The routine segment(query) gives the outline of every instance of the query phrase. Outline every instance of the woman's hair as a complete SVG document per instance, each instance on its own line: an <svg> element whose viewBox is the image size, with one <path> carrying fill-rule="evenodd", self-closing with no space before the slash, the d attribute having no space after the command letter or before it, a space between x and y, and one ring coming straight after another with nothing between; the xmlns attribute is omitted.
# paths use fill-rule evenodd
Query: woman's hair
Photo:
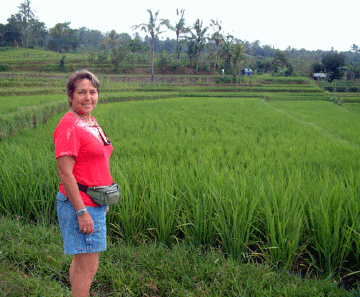
<svg viewBox="0 0 360 297"><path fill-rule="evenodd" d="M72 98L76 88L76 83L80 80L87 79L91 81L92 85L96 88L98 93L99 93L100 89L100 84L99 80L94 74L89 71L85 69L81 70L76 71L70 75L67 85L67 92L68 98ZM70 104L71 106L71 101Z"/></svg>

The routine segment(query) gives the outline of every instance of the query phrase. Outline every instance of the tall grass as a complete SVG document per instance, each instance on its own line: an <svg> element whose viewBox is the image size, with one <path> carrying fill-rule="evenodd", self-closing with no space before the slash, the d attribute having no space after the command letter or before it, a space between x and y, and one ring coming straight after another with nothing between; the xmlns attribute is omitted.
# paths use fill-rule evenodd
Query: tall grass
<svg viewBox="0 0 360 297"><path fill-rule="evenodd" d="M10 113L19 112L21 113L24 110L29 109L35 106L39 106L48 103L53 103L56 101L62 101L67 102L65 93L60 95L45 95L23 96L25 97L17 96L10 96L0 97L0 103L2 107L0 113L0 115L5 115Z"/></svg>
<svg viewBox="0 0 360 297"><path fill-rule="evenodd" d="M280 265L290 269L299 257L304 248L302 243L303 227L305 217L303 209L304 199L302 188L304 179L302 170L291 168L291 174L285 167L285 171L280 165L266 180L266 190L263 201L264 223L263 229L265 230L265 237L267 244L262 250L266 250L270 258L270 262L276 265Z"/></svg>
<svg viewBox="0 0 360 297"><path fill-rule="evenodd" d="M316 248L317 258L316 262L319 270L328 275L341 270L346 258L352 251L350 247L351 241L351 232L348 225L347 219L347 212L349 200L344 188L340 180L334 184L334 174L326 168L322 178L316 185L317 189L313 189L314 195L311 200L312 204L307 206L308 220L308 231L313 239L313 243ZM359 220L355 218L357 222Z"/></svg>
<svg viewBox="0 0 360 297"><path fill-rule="evenodd" d="M56 178L57 173L56 164L54 157L52 139L52 131L44 126L35 131L30 131L26 130L20 133L11 141L5 140L1 141L0 160L1 160L0 173L0 194L1 200L0 204L1 212L5 214L16 214L34 220L52 222L55 215L55 211L53 201L53 194L58 182Z"/></svg>
<svg viewBox="0 0 360 297"><path fill-rule="evenodd" d="M175 181L177 186L173 191L182 201L181 219L178 223L182 235L199 243L217 243L233 255L242 255L250 245L260 243L262 252L270 263L291 267L311 249L313 259L311 265L317 266L318 270L328 274L340 271L349 253L354 253L351 244L358 241L354 231L349 231L359 220L354 216L350 218L346 214L349 210L346 199L349 192L345 187L346 183L355 183L357 178L353 176L344 181L343 173L352 168L358 168L358 149L356 145L332 136L331 131L327 131L326 114L330 112L340 119L342 110L334 105L304 102L304 114L289 117L287 112L279 116L277 110L270 110L257 100L217 99L190 99L180 101L171 108L175 99L160 103L133 104L133 108L143 116L140 120L127 105L122 105L121 120L124 125L121 134L122 149L119 158L128 163L126 148L131 148L133 156L142 156L137 160L147 171L155 171L154 176L163 176L162 165L172 166L176 169L175 173L166 171L166 176ZM324 127L320 129L301 120L312 109L314 120L322 119ZM347 119L337 122L345 135L352 126ZM159 182L154 178L141 182L146 185ZM324 180L331 180L331 186L324 187ZM292 105L289 101L286 111L291 112ZM162 200L167 203L172 196ZM220 114L227 114L226 120ZM136 188L141 187L135 180ZM174 228L173 235L179 234ZM169 211L169 216L173 215L174 211ZM327 204L332 207L326 211ZM150 197L155 193L147 192ZM331 239L331 245L325 238ZM186 115L186 121L181 115ZM143 192L148 188L143 186Z"/></svg>
<svg viewBox="0 0 360 297"><path fill-rule="evenodd" d="M315 102L309 106L300 102L276 101L272 101L270 105L292 117L296 120L307 125L314 125L315 128L320 129L325 134L338 139L340 141L344 141L352 144L356 146L360 145L360 136L358 132L360 129L360 113L352 112L347 109L340 106L335 106L332 103L319 101Z"/></svg>
<svg viewBox="0 0 360 297"><path fill-rule="evenodd" d="M283 105L254 98L172 98L174 99L116 103L98 106L94 111L94 115L110 137L114 147L110 166L113 177L121 185L121 201L111 208L108 217L110 233L125 240L145 241L152 239L168 244L183 240L200 245L221 247L229 255L245 259L252 258L291 269L302 263L328 275L342 273L346 268L348 274L359 269L357 264L351 267L346 262L351 257L358 257L360 225L358 201L358 189L360 153L357 143L332 136L335 130L327 131L327 113L332 114L334 118L342 119L343 110L326 102L319 103L307 101L302 102L303 109L297 109L289 102ZM58 182L53 154L52 133L60 117L56 116L44 126L0 143L0 184L0 213L21 215L39 221L54 221L55 196ZM344 120L337 123L344 136L359 122L355 115L353 126ZM318 126L308 125L309 109Z"/></svg>
<svg viewBox="0 0 360 297"><path fill-rule="evenodd" d="M338 286L339 282L330 279L314 278L302 278L295 274L282 270L277 270L268 265L259 265L245 264L231 257L227 257L218 249L212 248L207 250L202 247L191 244L177 244L169 248L162 244L152 243L133 245L119 240L109 240L106 253L101 253L100 265L93 283L90 294L95 297L108 296L263 296L355 296L360 291L356 290L349 292ZM31 224L26 220L13 220L0 216L0 240L2 244L0 250L0 296L71 296L70 283L67 272L72 258L64 255L62 250L60 229L54 225Z"/></svg>

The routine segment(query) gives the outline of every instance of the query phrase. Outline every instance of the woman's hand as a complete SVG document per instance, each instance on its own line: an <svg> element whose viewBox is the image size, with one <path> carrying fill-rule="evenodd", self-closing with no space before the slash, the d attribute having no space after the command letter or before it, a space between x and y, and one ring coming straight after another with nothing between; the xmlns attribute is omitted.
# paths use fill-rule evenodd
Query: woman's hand
<svg viewBox="0 0 360 297"><path fill-rule="evenodd" d="M78 216L79 227L79 231L82 233L91 235L92 234L94 230L94 226L93 221L88 211L86 211L84 215Z"/></svg>

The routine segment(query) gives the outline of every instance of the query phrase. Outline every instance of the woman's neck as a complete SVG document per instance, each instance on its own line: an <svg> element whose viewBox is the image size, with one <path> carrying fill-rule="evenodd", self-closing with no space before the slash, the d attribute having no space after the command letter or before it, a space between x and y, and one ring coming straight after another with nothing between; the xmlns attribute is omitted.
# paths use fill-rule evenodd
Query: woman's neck
<svg viewBox="0 0 360 297"><path fill-rule="evenodd" d="M70 111L76 116L83 120L83 121L87 123L91 126L95 125L94 124L89 113L89 115L86 115L82 114L71 108L70 107Z"/></svg>

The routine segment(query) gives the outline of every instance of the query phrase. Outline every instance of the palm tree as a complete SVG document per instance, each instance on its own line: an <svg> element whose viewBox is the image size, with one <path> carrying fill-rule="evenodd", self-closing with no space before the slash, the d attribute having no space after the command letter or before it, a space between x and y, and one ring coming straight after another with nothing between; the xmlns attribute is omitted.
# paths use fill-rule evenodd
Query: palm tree
<svg viewBox="0 0 360 297"><path fill-rule="evenodd" d="M239 69L240 63L244 58L244 49L243 45L239 42L232 46L232 58L233 66L234 78L236 78L236 73Z"/></svg>
<svg viewBox="0 0 360 297"><path fill-rule="evenodd" d="M105 39L100 43L107 45L112 49L114 49L116 45L118 45L120 42L120 34L117 33L116 30L111 30L111 31L106 33L106 39Z"/></svg>
<svg viewBox="0 0 360 297"><path fill-rule="evenodd" d="M161 31L161 26L165 25L169 26L169 21L165 19L162 19L158 20L158 18L159 10L154 13L150 10L146 10L149 12L150 18L148 23L140 23L142 24L132 26L132 29L135 30L139 28L143 31L149 34L151 38L151 60L150 64L151 72L151 81L153 84L154 76L154 42L156 37L160 34L164 32L165 31Z"/></svg>
<svg viewBox="0 0 360 297"><path fill-rule="evenodd" d="M211 21L210 27L212 27L214 31L215 32L211 35L211 39L215 44L216 48L215 61L214 69L216 69L218 66L218 61L219 49L220 45L223 40L224 37L222 33L221 32L222 29L221 24L221 20L220 22L217 18L215 22L212 18Z"/></svg>
<svg viewBox="0 0 360 297"><path fill-rule="evenodd" d="M3 46L4 41L3 39L7 30L6 31L6 26L2 24L0 24L0 35L2 40L1 41L1 46Z"/></svg>
<svg viewBox="0 0 360 297"><path fill-rule="evenodd" d="M229 34L226 36L224 36L221 42L220 53L221 58L225 61L224 62L223 66L226 73L229 73L231 69L231 62L233 54L232 49L234 43L235 37Z"/></svg>
<svg viewBox="0 0 360 297"><path fill-rule="evenodd" d="M196 47L196 70L198 70L198 67L200 54L205 45L206 38L206 33L208 29L208 27L203 28L203 21L200 21L198 18L194 24L193 29L196 32L190 31L191 35L190 39L195 41Z"/></svg>
<svg viewBox="0 0 360 297"><path fill-rule="evenodd" d="M19 14L21 15L22 22L21 27L22 25L22 38L23 46L27 47L29 44L29 38L30 34L29 29L31 21L35 19L35 16L33 11L30 6L31 5L31 1L30 0L26 0L18 6L19 10Z"/></svg>
<svg viewBox="0 0 360 297"><path fill-rule="evenodd" d="M49 35L51 38L49 42L53 50L57 50L60 53L64 48L69 46L67 43L66 37L68 37L70 33L70 22L66 22L64 23L57 23L54 27L49 29Z"/></svg>
<svg viewBox="0 0 360 297"><path fill-rule="evenodd" d="M180 18L178 22L173 26L170 24L168 24L168 28L176 33L176 45L177 61L180 57L180 43L179 39L181 34L185 34L189 32L190 32L190 28L185 26L185 21L184 14L185 10L182 9L182 10L176 9L177 16L180 16Z"/></svg>

